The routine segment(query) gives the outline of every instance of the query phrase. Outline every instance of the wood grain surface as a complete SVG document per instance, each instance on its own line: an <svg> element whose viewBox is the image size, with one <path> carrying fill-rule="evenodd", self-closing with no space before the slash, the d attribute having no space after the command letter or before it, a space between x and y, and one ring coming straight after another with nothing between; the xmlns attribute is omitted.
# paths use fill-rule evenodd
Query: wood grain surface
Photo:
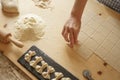
<svg viewBox="0 0 120 80"><path fill-rule="evenodd" d="M32 80L37 80L35 76L34 76L30 73L23 67L17 62L18 58L27 50L33 45L35 45L43 51L54 60L59 64L64 67L77 77L82 80L87 80L82 76L82 72L84 69L88 69L91 71L92 75L95 80L120 80L120 73L118 72L113 68L109 65L105 66L106 65L102 65L106 62L104 61L96 55L94 53L87 59L85 59L78 54L72 49L67 46L61 34L62 29L65 22L69 17L72 6L74 2L74 0L53 0L53 1L55 4L55 6L53 10L52 11L48 9L49 10L44 10L37 7L35 5L32 0L19 0L19 7L20 13L18 16L12 17L5 16L2 11L1 9L0 13L0 29L7 23L12 22L18 19L18 17L26 14L33 13L39 15L46 21L47 27L45 28L46 32L43 39L40 40L35 42L30 41L26 42L23 42L25 46L21 49L13 45L14 44L5 45L1 43L0 44L0 48L3 52L4 50L4 55L9 59L7 62L5 58L5 60L1 58L0 59L1 64L0 65L1 69L0 72L0 80L28 80L30 79L26 76L27 74ZM101 7L100 9L96 8L99 7L97 5L98 3L94 2L97 0L88 0L89 2L87 9L88 10L96 10L97 12L101 11ZM90 17L90 20L92 15L93 17L93 13L87 13L88 15L85 20L85 23L82 24L86 24ZM12 25L8 26L11 28L11 32L14 32L13 26ZM10 61L15 64L15 65L8 63ZM6 71L8 73L4 73L4 74L2 73ZM7 63L5 67L5 65L2 65L6 63ZM26 75L25 76L23 73L24 72ZM98 7L95 7L93 6L97 6ZM17 66L18 68L14 67ZM83 54L82 54L80 55L85 55ZM20 70L24 71L22 72ZM100 71L100 75L99 73Z"/></svg>
<svg viewBox="0 0 120 80"><path fill-rule="evenodd" d="M16 66L7 58L1 53L0 54L0 80L31 80L27 75Z"/></svg>

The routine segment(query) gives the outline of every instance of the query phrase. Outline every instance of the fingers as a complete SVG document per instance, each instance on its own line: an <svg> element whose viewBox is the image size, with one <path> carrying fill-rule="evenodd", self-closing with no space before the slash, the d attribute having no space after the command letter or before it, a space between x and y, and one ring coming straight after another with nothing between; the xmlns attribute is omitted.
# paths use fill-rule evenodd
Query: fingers
<svg viewBox="0 0 120 80"><path fill-rule="evenodd" d="M62 35L67 42L69 42L69 36L68 38L69 34L69 30L68 27L64 27L62 33Z"/></svg>
<svg viewBox="0 0 120 80"><path fill-rule="evenodd" d="M62 33L63 36L66 41L69 42L69 46L72 48L74 45L75 44L79 41L77 40L78 36L79 30L77 30L72 27L64 27Z"/></svg>
<svg viewBox="0 0 120 80"><path fill-rule="evenodd" d="M70 28L69 41L70 39L69 43L70 41L70 47L74 48L73 47L74 43L75 44L74 31L74 29L72 28Z"/></svg>
<svg viewBox="0 0 120 80"><path fill-rule="evenodd" d="M0 38L0 42L5 43L3 44L8 44L10 42L6 39L2 38Z"/></svg>
<svg viewBox="0 0 120 80"><path fill-rule="evenodd" d="M80 29L78 29L74 31L74 43L77 44L78 42L78 36Z"/></svg>
<svg viewBox="0 0 120 80"><path fill-rule="evenodd" d="M74 29L72 28L67 27L63 29L62 34L64 38L68 43L69 41L69 46L72 48L75 43L74 33Z"/></svg>
<svg viewBox="0 0 120 80"><path fill-rule="evenodd" d="M69 18L67 22L66 22L62 31L62 35L67 42L69 42L69 46L72 47L74 47L72 46L78 42L77 38L78 40L78 35L80 30L81 22L80 20L72 17L70 19Z"/></svg>

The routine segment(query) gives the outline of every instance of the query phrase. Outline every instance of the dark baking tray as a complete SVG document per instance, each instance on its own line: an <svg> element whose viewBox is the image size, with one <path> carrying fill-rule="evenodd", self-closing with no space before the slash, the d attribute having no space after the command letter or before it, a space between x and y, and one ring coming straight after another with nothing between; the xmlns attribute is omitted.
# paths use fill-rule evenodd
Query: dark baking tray
<svg viewBox="0 0 120 80"><path fill-rule="evenodd" d="M42 80L47 80L43 78L41 74L38 73L35 69L31 67L27 61L26 62L24 58L25 54L27 54L28 51L31 50L36 52L36 56L40 56L44 59L43 60L47 62L48 64L49 65L53 67L54 67L56 72L62 72L64 75L64 77L70 77L71 79L72 80L81 80L79 79L72 74L63 67L57 63L46 54L41 50L34 45L30 48L30 49L25 52L18 60L19 63L25 68L33 74L33 75L37 77L37 79ZM55 77L52 73L51 75L51 79ZM34 59L34 58L35 57L31 58Z"/></svg>

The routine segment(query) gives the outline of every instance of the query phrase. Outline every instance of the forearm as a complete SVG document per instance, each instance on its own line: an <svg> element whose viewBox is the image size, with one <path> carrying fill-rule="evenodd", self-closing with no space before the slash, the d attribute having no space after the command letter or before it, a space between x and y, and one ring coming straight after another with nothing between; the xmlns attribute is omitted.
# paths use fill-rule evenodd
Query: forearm
<svg viewBox="0 0 120 80"><path fill-rule="evenodd" d="M73 8L71 12L71 16L73 16L77 18L81 19L83 11L85 7L87 0L75 0L75 2L73 6Z"/></svg>

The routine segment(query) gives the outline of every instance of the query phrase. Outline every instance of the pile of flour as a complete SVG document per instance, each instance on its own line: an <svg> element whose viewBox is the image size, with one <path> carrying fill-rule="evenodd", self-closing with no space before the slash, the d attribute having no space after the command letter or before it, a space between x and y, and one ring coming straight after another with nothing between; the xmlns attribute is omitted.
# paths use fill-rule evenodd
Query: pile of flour
<svg viewBox="0 0 120 80"><path fill-rule="evenodd" d="M38 40L42 38L45 32L44 31L44 27L46 26L44 21L40 16L33 14L29 14L22 16L18 18L19 19L15 22L15 26L13 27L15 27L15 31L14 34L15 38L21 41L34 41Z"/></svg>

